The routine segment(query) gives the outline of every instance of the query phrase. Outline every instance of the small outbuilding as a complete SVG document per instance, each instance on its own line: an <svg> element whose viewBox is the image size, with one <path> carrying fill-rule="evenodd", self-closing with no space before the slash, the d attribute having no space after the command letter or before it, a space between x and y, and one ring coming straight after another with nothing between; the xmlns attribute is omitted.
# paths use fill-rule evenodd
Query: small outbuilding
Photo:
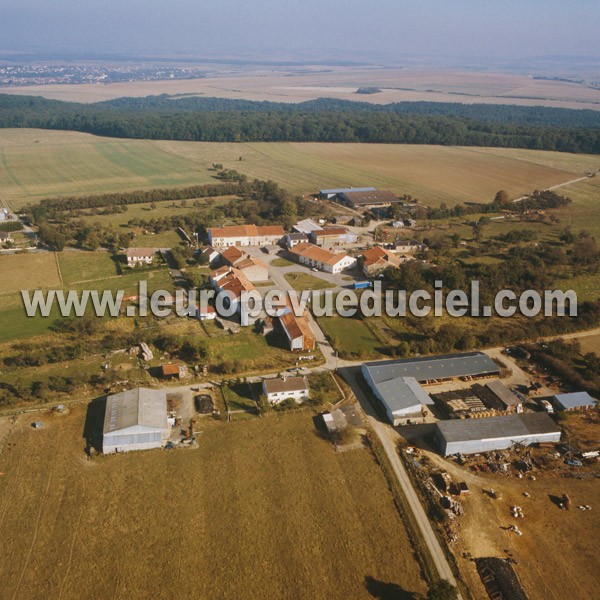
<svg viewBox="0 0 600 600"><path fill-rule="evenodd" d="M553 403L556 409L559 410L573 411L578 410L586 411L592 409L596 406L596 400L586 392L576 392L572 393L558 394L553 397Z"/></svg>

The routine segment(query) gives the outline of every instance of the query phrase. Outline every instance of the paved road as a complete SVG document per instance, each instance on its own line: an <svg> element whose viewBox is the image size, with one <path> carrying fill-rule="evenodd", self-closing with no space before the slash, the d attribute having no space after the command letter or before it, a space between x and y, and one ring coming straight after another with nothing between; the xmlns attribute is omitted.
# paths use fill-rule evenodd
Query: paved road
<svg viewBox="0 0 600 600"><path fill-rule="evenodd" d="M427 546L433 562L440 577L456 586L456 580L451 569L444 552L436 536L409 477L403 464L397 452L397 445L401 437L393 428L379 421L371 404L359 385L356 377L358 373L358 368L340 368L340 373L352 388L375 434L382 445L396 477L401 486L415 521Z"/></svg>

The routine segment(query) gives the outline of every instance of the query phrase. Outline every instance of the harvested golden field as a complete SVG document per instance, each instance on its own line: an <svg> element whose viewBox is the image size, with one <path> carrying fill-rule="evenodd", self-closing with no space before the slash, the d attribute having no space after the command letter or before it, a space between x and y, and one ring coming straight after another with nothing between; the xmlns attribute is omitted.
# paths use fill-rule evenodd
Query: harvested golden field
<svg viewBox="0 0 600 600"><path fill-rule="evenodd" d="M19 292L24 289L29 289L59 287L61 282L54 253L46 252L37 252L24 254L0 254L0 294Z"/></svg>
<svg viewBox="0 0 600 600"><path fill-rule="evenodd" d="M162 94L191 94L200 96L283 102L300 102L324 97L382 104L404 101L417 101L504 104L600 109L600 91L581 84L561 81L535 80L527 75L492 72L462 71L457 69L354 67L328 66L325 70L320 66L303 65L299 67L271 67L266 71L260 67L247 67L240 69L229 65L217 66L211 63L206 68L217 75L201 79L101 84L44 85L1 88L2 93L32 95L55 99L89 103L121 97L139 97ZM358 87L379 87L382 91L373 95L356 94Z"/></svg>
<svg viewBox="0 0 600 600"><path fill-rule="evenodd" d="M98 137L83 133L9 129L0 131L0 198L15 209L48 196L72 195L179 186L215 182L212 163L222 163L225 168L236 169L251 178L270 179L295 193L308 194L325 187L374 185L401 194L412 194L426 203L488 202L499 189L505 189L514 197L571 180L583 174L590 166L599 162L595 156L519 151L496 153L495 149L411 145L298 143L216 143L128 140Z"/></svg>
<svg viewBox="0 0 600 600"><path fill-rule="evenodd" d="M316 435L311 417L307 412L220 425L212 423L200 437L198 450L153 451L118 455L86 461L83 449L84 406L78 406L68 415L36 415L46 426L37 431L28 426L33 417L20 417L0 455L0 578L4 598L120 599L250 598L369 598L394 584L410 593L425 591L407 536L381 472L367 449L335 454L330 444ZM5 439L6 421L1 422L0 439Z"/></svg>
<svg viewBox="0 0 600 600"><path fill-rule="evenodd" d="M524 155L514 157L489 155L477 148L467 148L419 145L297 143L275 143L223 144L159 141L159 147L171 153L180 155L207 167L213 159L252 177L273 180L296 193L312 193L320 188L371 185L392 190L398 194L410 194L429 204L454 204L467 201L490 202L499 189L505 189L514 197L571 180L581 175L581 156L565 155L563 166L559 168L542 165L537 157L531 161Z"/></svg>

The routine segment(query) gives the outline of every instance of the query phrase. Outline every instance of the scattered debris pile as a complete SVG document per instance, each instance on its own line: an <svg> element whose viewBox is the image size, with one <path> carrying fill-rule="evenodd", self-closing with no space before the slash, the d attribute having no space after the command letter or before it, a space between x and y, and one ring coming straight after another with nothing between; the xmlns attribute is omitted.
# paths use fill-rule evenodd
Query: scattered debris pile
<svg viewBox="0 0 600 600"><path fill-rule="evenodd" d="M528 600L528 597L511 563L507 560L502 558L487 557L475 559L478 572L489 596L493 600Z"/></svg>

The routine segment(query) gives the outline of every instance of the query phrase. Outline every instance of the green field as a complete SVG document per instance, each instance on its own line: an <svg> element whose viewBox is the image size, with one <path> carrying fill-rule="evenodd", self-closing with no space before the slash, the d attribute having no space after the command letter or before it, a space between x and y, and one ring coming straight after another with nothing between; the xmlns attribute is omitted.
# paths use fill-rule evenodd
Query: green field
<svg viewBox="0 0 600 600"><path fill-rule="evenodd" d="M68 275L76 280L71 283L65 282L65 290L74 290L78 291L95 289L101 292L105 290L113 291L124 290L126 296L137 295L139 281L144 280L148 282L148 289L150 293L159 289L172 290L174 284L167 268L139 271L126 271L124 275L118 276L114 275L114 266L108 254L75 252L60 254L62 261L63 255L69 256L66 261ZM40 316L28 317L25 312L20 293L13 292L0 296L2 302L0 306L0 342L29 337L49 332L60 317L56 304L50 316L46 318ZM71 254L80 256L83 264L91 265L96 275L106 272L112 263L113 275L103 279L97 278L90 282L79 278L86 272L79 270L76 259L71 259ZM27 257L47 256L54 260L54 254L47 253L25 255L9 255L17 257ZM61 288L60 284L52 284L52 288ZM0 257L0 262L8 257ZM26 285L23 289L33 289ZM48 289L45 285L41 287Z"/></svg>
<svg viewBox="0 0 600 600"><path fill-rule="evenodd" d="M319 277L314 276L308 273L300 272L291 272L284 275L285 278L295 291L312 290L320 290L337 287L337 286Z"/></svg>
<svg viewBox="0 0 600 600"><path fill-rule="evenodd" d="M90 252L66 251L57 254L63 280L65 284L71 284L79 282L103 279L118 275L117 269L114 261L109 253L104 251Z"/></svg>
<svg viewBox="0 0 600 600"><path fill-rule="evenodd" d="M377 357L381 356L382 345L365 323L364 321L358 319L339 317L318 318L318 322L324 332L332 343L335 349L347 353L355 353L362 358Z"/></svg>
<svg viewBox="0 0 600 600"><path fill-rule="evenodd" d="M286 143L221 143L121 140L71 132L18 129L0 130L0 198L15 208L47 196L99 193L215 182L212 164L218 163L241 172L252 178L270 179L295 193L308 194L324 187L372 185L390 189L399 194L410 193L426 203L477 201L489 201L497 190L504 188L515 197L531 191L571 180L600 165L599 157L524 150L373 144Z"/></svg>
<svg viewBox="0 0 600 600"><path fill-rule="evenodd" d="M60 287L61 282L54 253L44 252L32 252L21 254L0 254L0 295L13 293L25 289Z"/></svg>
<svg viewBox="0 0 600 600"><path fill-rule="evenodd" d="M211 182L213 174L192 161L162 150L151 142L140 140L120 140L70 132L34 130L5 130L0 131L0 195L13 209L17 209L26 203L50 196L67 195L78 195L150 188L179 186Z"/></svg>

